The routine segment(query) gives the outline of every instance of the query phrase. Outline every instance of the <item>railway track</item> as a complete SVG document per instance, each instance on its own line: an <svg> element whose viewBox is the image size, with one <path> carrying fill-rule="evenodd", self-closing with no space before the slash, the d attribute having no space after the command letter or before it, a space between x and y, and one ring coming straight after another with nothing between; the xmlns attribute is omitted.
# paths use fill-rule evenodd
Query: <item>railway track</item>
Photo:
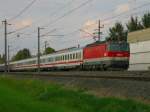
<svg viewBox="0 0 150 112"><path fill-rule="evenodd" d="M103 72L99 71L64 71L62 72L42 72L39 74L35 72L12 72L8 73L9 75L26 76L42 77L49 78L53 77L58 78L82 78L99 79L113 79L130 80L147 81L150 81L150 71L141 71L137 72L136 70L136 72L130 71L110 71L106 72L102 71Z"/></svg>

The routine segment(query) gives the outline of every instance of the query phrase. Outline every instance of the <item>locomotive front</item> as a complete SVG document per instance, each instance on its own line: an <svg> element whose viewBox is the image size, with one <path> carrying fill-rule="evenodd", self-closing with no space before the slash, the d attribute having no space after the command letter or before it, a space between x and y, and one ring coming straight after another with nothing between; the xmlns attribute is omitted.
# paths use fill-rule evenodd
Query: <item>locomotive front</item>
<svg viewBox="0 0 150 112"><path fill-rule="evenodd" d="M125 42L119 42L121 43L117 42L110 42L108 43L107 44L107 49L105 53L104 52L105 60L105 67L108 68L128 69L129 65L129 61L130 53L129 44Z"/></svg>

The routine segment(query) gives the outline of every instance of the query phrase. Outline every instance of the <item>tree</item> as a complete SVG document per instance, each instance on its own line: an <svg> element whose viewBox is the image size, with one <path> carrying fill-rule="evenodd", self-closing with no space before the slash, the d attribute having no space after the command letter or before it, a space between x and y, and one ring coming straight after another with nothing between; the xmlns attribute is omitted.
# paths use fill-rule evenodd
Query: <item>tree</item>
<svg viewBox="0 0 150 112"><path fill-rule="evenodd" d="M51 47L47 47L44 52L44 54L50 54L56 51L52 48Z"/></svg>
<svg viewBox="0 0 150 112"><path fill-rule="evenodd" d="M135 17L131 17L130 21L126 24L128 31L131 32L143 29L143 24L142 26L141 22L139 22L137 17L133 18Z"/></svg>
<svg viewBox="0 0 150 112"><path fill-rule="evenodd" d="M109 31L109 38L108 36L107 41L127 41L127 31L125 31L123 25L119 22L117 22L114 27L110 28Z"/></svg>
<svg viewBox="0 0 150 112"><path fill-rule="evenodd" d="M146 15L145 13L142 19L142 23L145 29L146 28L150 28L150 13L146 13Z"/></svg>
<svg viewBox="0 0 150 112"><path fill-rule="evenodd" d="M23 50L18 51L16 55L12 58L12 61L16 61L24 59L31 58L31 54L29 50L29 49L24 48Z"/></svg>

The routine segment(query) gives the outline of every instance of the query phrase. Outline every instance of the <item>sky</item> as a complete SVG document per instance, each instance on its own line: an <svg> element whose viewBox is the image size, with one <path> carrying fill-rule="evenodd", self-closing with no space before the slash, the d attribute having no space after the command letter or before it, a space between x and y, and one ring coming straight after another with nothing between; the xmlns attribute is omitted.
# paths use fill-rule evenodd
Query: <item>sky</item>
<svg viewBox="0 0 150 112"><path fill-rule="evenodd" d="M37 28L39 27L43 28L40 31L41 38L40 43L41 41L41 51L45 50L44 49L44 44L47 40L47 46L53 47L54 49L59 50L80 45L81 47L87 44L94 42L94 40L91 35L98 27L98 20L101 20L101 25L105 25L101 30L103 33L100 40L104 40L108 33L109 28L113 26L117 22L121 22L125 25L128 21L131 16L136 16L140 19L142 15L150 10L150 0L0 0L0 21L7 19L9 25L8 26L8 45L10 45L10 55L13 56L19 50L25 48L29 48L34 56L37 52ZM4 25L0 23L0 54L4 54ZM14 31L17 32L10 33Z"/></svg>

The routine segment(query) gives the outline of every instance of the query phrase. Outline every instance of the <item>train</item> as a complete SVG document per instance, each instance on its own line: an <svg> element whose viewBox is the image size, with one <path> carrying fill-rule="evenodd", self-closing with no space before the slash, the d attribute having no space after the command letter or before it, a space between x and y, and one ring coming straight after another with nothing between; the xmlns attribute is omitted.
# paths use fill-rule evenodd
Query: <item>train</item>
<svg viewBox="0 0 150 112"><path fill-rule="evenodd" d="M40 57L40 67L41 71L64 70L74 70L72 69L79 70L127 70L129 66L129 62L130 54L129 44L126 42L105 42L107 41L101 42L98 41L91 44L86 45L85 47L81 48L74 47L62 50L60 50L51 54L45 55ZM12 62L10 62L8 67L10 71L35 71L38 69L37 58L38 57L33 57L35 58L26 59L18 61ZM0 71L4 71L4 64L0 64Z"/></svg>

